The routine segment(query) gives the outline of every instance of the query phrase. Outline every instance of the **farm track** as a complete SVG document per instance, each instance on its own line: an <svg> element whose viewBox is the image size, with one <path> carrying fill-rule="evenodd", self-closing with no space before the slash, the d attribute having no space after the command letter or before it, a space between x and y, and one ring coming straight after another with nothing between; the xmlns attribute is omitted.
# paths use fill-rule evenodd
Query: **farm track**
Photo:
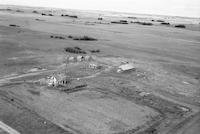
<svg viewBox="0 0 200 134"><path fill-rule="evenodd" d="M1 121L0 122L0 132L1 134L1 129L2 129L6 132L10 134L21 134L15 130ZM4 132L3 131L3 133L4 133Z"/></svg>
<svg viewBox="0 0 200 134"><path fill-rule="evenodd" d="M4 84L9 82L11 80L25 77L31 76L35 76L39 75L43 73L48 73L56 71L57 70L44 70L46 71L42 71L30 73L20 75L9 77L4 77L0 78L0 86Z"/></svg>
<svg viewBox="0 0 200 134"><path fill-rule="evenodd" d="M193 131L194 132L189 134L196 134L200 132L195 132L195 130L190 130L194 128L191 126L194 126L195 128L196 129L200 129L196 127L200 126L198 125L200 122L200 112L199 112L197 113L193 115L192 115L181 122L172 128L167 134L187 134L187 132L191 131L189 130Z"/></svg>

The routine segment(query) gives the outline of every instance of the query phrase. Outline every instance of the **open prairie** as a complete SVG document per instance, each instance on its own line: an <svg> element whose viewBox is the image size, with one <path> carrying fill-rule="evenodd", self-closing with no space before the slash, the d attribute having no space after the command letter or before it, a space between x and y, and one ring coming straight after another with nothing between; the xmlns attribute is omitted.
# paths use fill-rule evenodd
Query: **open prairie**
<svg viewBox="0 0 200 134"><path fill-rule="evenodd" d="M199 129L200 105L200 19L194 18L134 14L107 12L70 10L34 7L10 6L0 5L0 120L22 134L130 134L134 133L139 134L174 134L198 133ZM45 85L46 78L57 73L61 73L66 75L71 80L63 87L53 87ZM121 64L133 63L134 68L128 72L119 72ZM0 127L0 133L6 131ZM90 60L85 57L91 57Z"/></svg>

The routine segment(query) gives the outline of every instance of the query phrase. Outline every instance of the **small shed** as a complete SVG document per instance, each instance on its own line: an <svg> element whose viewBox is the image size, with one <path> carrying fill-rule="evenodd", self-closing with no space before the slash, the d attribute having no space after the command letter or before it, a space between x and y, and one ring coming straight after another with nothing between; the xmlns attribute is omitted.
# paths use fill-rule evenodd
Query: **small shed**
<svg viewBox="0 0 200 134"><path fill-rule="evenodd" d="M118 72L132 71L136 69L135 68L133 64L129 63L121 65L118 67L117 73Z"/></svg>
<svg viewBox="0 0 200 134"><path fill-rule="evenodd" d="M78 56L77 57L77 61L80 62L84 60L84 57L80 55Z"/></svg>
<svg viewBox="0 0 200 134"><path fill-rule="evenodd" d="M142 92L138 94L142 97L145 97L149 95L151 93L146 92Z"/></svg>
<svg viewBox="0 0 200 134"><path fill-rule="evenodd" d="M89 68L94 69L101 69L101 66L98 65L94 63L90 63L89 66Z"/></svg>
<svg viewBox="0 0 200 134"><path fill-rule="evenodd" d="M72 56L70 57L68 57L68 62L75 62L75 58Z"/></svg>
<svg viewBox="0 0 200 134"><path fill-rule="evenodd" d="M84 57L85 61L91 61L92 59L93 58L89 55L87 55Z"/></svg>

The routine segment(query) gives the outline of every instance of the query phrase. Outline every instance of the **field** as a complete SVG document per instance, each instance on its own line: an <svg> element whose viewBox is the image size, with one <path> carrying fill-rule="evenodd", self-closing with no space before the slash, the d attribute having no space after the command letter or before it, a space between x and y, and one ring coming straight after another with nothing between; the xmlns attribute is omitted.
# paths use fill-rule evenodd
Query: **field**
<svg viewBox="0 0 200 134"><path fill-rule="evenodd" d="M122 13L103 12L97 11L85 11L30 7L10 6L0 5L0 120L22 134L116 134L144 134L197 133L199 129L200 88L200 20L196 18L192 18L157 16ZM66 75L70 81L65 87L50 87L40 82L48 76L59 72ZM129 72L118 73L117 70L120 65L128 62L133 64L135 68ZM87 60L77 59L80 55L84 57L91 56L91 60ZM186 28L178 28L174 26L182 24ZM99 66L99 68L91 68L90 64ZM165 25L159 23L163 21L171 25ZM98 19L100 13L102 20ZM118 23L110 23L114 21ZM16 11L20 10L24 12Z"/></svg>

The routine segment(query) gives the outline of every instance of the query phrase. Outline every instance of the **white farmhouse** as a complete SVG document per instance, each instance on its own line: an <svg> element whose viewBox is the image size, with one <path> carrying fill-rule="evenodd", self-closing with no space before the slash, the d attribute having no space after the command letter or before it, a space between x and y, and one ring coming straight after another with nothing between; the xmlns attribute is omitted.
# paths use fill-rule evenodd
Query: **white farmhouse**
<svg viewBox="0 0 200 134"><path fill-rule="evenodd" d="M59 86L66 86L69 82L70 84L70 81L68 77L65 76L67 75L60 73L56 74L55 74L51 76L47 76L46 82L48 86L56 87Z"/></svg>
<svg viewBox="0 0 200 134"><path fill-rule="evenodd" d="M48 86L54 86L52 87L57 86L57 81L55 77L53 76L47 76L46 82Z"/></svg>

